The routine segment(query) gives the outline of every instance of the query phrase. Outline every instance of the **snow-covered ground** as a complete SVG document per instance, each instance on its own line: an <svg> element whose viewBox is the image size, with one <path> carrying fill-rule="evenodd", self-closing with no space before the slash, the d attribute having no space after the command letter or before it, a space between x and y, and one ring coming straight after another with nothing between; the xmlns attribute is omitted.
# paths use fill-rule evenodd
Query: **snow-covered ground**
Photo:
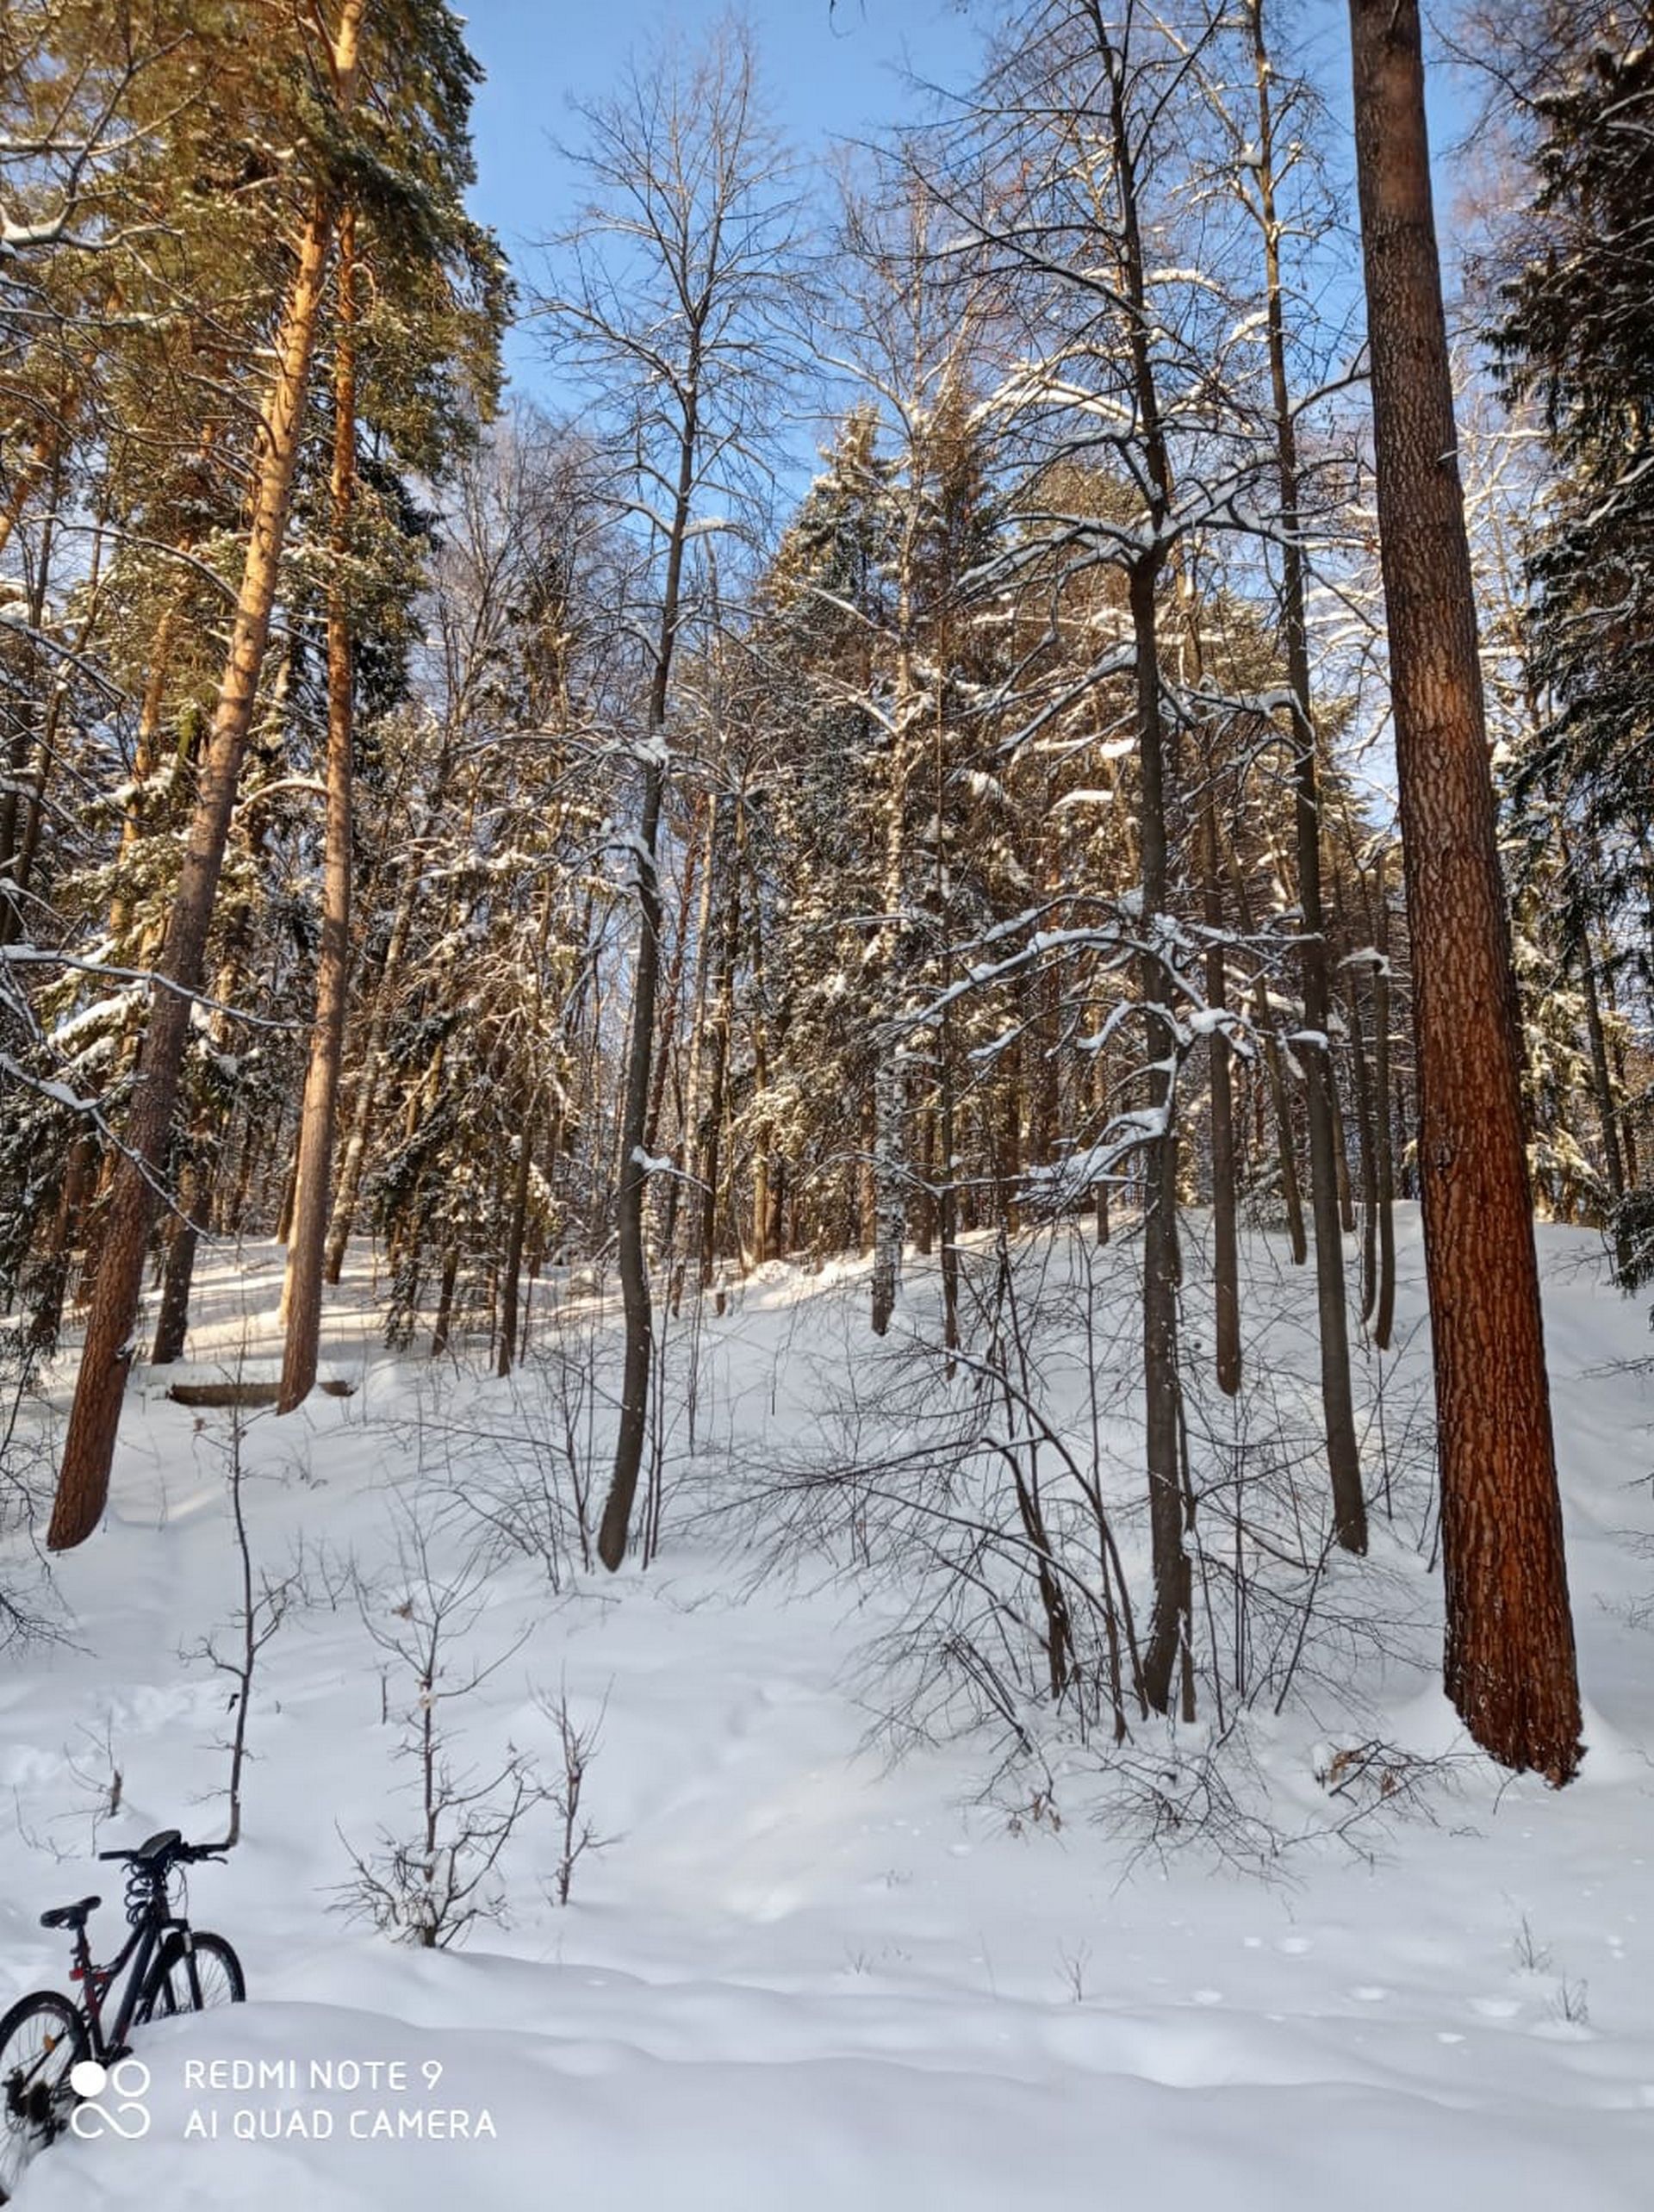
<svg viewBox="0 0 1654 2212"><path fill-rule="evenodd" d="M397 1516L437 1469L476 1506L513 1447L463 1439L516 1421L519 1389L382 1351L358 1293L330 1317L324 1367L359 1386L288 1420L249 1418L246 1494L255 1559L277 1575L307 1545L306 1593L260 1656L243 1846L191 1878L193 1916L236 1943L250 1984L246 2006L146 2031L147 2131L60 2141L29 2169L23 2206L307 2207L322 2212L535 2207L972 2212L1085 2201L1199 2212L1303 2208L1646 2212L1654 2194L1654 1634L1637 1609L1654 1591L1651 1382L1619 1368L1652 1352L1645 1310L1604 1289L1594 1239L1543 1229L1547 1317L1591 1751L1578 1784L1559 1794L1467 1759L1424 1793L1426 1811L1287 1854L1272 1881L1217 1868L1199 1851L1141 1857L1091 1819L1083 1776L1057 1792L1060 1824L983 1791L994 1754L971 1739L891 1758L873 1741L858 1658L893 1599L850 1581L744 1575L674 1496L650 1571L550 1577L529 1557L498 1572L455 1667L499 1667L445 1712L460 1766L489 1772L512 1747L555 1768L544 1700L563 1691L577 1721L603 1718L583 1806L606 1846L580 1861L566 1909L549 1896L560 1846L551 1809L533 1812L502 1858L510 1917L448 1952L401 1947L329 1908L381 1828L410 1833L412 1768L395 1756L408 1687L371 1635L340 1563L353 1554L378 1628L398 1632ZM140 1370L123 1429L109 1528L54 1569L67 1642L28 1651L0 1680L0 1998L63 1981L65 1944L37 1925L41 1908L101 1889L100 1955L112 1947L120 1886L91 1855L172 1824L203 1839L221 1824L227 1681L194 1652L236 1605L221 1414L179 1407ZM702 1330L702 1470L722 1434L786 1426L799 1369L834 1351L857 1273L773 1271ZM190 1358L197 1377L271 1353L279 1271L269 1247L208 1258ZM1257 1751L1283 1831L1328 1821L1313 1708L1258 1724ZM1388 1741L1427 1753L1454 1748L1451 1715L1421 1677L1398 1668L1372 1685ZM476 1534L459 1508L429 1539L440 1571ZM1416 1234L1403 1248L1403 1325L1420 1312ZM361 2068L357 2087L313 2088L312 2062ZM121 1810L95 1829L114 1766Z"/></svg>

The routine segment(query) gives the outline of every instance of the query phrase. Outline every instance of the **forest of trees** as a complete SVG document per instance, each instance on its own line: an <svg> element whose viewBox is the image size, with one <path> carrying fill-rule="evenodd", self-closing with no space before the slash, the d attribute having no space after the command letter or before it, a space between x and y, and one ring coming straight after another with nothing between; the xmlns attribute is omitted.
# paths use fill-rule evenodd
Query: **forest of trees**
<svg viewBox="0 0 1654 2212"><path fill-rule="evenodd" d="M984 0L981 78L881 148L806 170L777 134L750 34L651 53L575 116L581 217L515 274L466 210L475 66L446 0L12 0L0 30L0 1296L9 1402L58 1362L74 1390L48 1495L13 1480L6 1510L68 1549L100 1526L128 1375L181 1358L202 1240L274 1235L287 1246L283 1411L315 1386L324 1287L374 1245L392 1345L517 1365L572 1282L613 1296L617 1333L593 1546L610 1569L659 1534L650 1459L662 1327L768 1265L868 1255L867 1339L890 1339L917 1277L936 1286L942 1385L1027 1356L1020 1319L985 1303L992 1254L1059 1221L1134 1247L1141 1295L1096 1354L1135 1404L1148 1579L1129 1592L1095 1482L1062 1526L1014 1452L999 1454L1048 1694L1095 1694L1117 1732L1245 1682L1245 1649L1214 1659L1203 1514L1244 1533L1237 1438L1270 1419L1240 1248L1266 1232L1301 1276L1318 1346L1315 1438L1291 1477L1305 1606L1384 1505L1358 1401L1393 1345L1397 1207L1422 1202L1431 1294L1450 1693L1495 1757L1567 1780L1580 1732L1539 1312L1533 1216L1599 1226L1627 1292L1654 1270L1654 480L1653 7L1509 0L1489 45L1468 4L1445 27L1481 67L1444 308L1415 4L1351 0L1354 145L1278 0ZM544 346L545 406L502 396L500 345L515 319Z"/></svg>

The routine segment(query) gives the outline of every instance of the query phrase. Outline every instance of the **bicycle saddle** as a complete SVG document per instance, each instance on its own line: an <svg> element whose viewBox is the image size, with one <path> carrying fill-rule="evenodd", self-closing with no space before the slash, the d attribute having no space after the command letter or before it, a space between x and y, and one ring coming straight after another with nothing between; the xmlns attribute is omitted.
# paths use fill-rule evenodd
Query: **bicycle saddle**
<svg viewBox="0 0 1654 2212"><path fill-rule="evenodd" d="M101 1904L102 1899L96 1896L89 1896L76 1903L47 1911L40 1916L40 1925L47 1929L67 1928L77 1931L84 1927L89 1915Z"/></svg>

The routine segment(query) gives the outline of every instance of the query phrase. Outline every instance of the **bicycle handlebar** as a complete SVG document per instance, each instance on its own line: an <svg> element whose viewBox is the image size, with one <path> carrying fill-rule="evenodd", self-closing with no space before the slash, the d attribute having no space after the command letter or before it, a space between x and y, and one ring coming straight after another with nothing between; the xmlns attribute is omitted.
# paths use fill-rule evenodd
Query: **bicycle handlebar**
<svg viewBox="0 0 1654 2212"><path fill-rule="evenodd" d="M144 1859L153 1861L165 1860L178 1862L225 1861L227 1844L187 1845L180 1842L153 1851L140 1847L135 1849L101 1851L96 1855L100 1861L128 1861Z"/></svg>

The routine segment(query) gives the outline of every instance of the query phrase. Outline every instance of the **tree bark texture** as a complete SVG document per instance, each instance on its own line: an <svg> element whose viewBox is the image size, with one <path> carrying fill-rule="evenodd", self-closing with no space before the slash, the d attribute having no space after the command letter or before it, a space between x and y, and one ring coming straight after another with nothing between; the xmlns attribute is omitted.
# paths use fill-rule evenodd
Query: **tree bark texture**
<svg viewBox="0 0 1654 2212"><path fill-rule="evenodd" d="M149 1363L155 1367L176 1363L182 1357L187 1338L189 1311L194 1264L201 1229L207 1215L209 1192L198 1162L187 1158L178 1175L178 1212L168 1240L159 1305Z"/></svg>
<svg viewBox="0 0 1654 2212"><path fill-rule="evenodd" d="M347 205L339 216L337 274L338 324L334 370L334 432L331 491L333 564L329 582L326 631L328 699L323 897L315 1016L301 1113L296 1189L286 1277L286 1331L277 1414L295 1410L314 1386L318 1366L323 1280L339 1084L349 990L352 823L353 657L345 577L355 482L356 406L354 214Z"/></svg>
<svg viewBox="0 0 1654 2212"><path fill-rule="evenodd" d="M654 1349L653 1314L645 1243L644 1209L649 1171L645 1141L650 1112L662 916L658 865L659 832L668 774L665 731L699 442L699 422L693 398L687 408L679 450L679 468L648 714L635 883L639 923L627 1048L617 1196L617 1253L625 1324L625 1351L615 1459L599 1532L598 1556L611 1572L618 1569L625 1555L647 1431Z"/></svg>
<svg viewBox="0 0 1654 2212"><path fill-rule="evenodd" d="M1371 346L1379 523L1413 966L1421 1129L1418 1148L1436 1388L1446 1619L1445 1687L1476 1741L1500 1762L1564 1784L1578 1768L1581 1718L1552 1438L1520 1088L1520 1046L1504 896L1497 856L1471 565L1462 500L1427 152L1417 0L1351 0L1358 174Z"/></svg>
<svg viewBox="0 0 1654 2212"><path fill-rule="evenodd" d="M1168 1712L1183 1629L1185 1505L1180 1461L1181 1397L1178 1370L1177 1179L1173 1118L1176 1041L1167 1010L1171 985L1163 960L1147 948L1138 960L1138 985L1146 1013L1149 1113L1163 1119L1162 1132L1149 1142L1146 1163L1142 1296L1142 1352L1145 1400L1145 1457L1148 1483L1153 1596L1143 1669L1144 1692L1153 1711ZM1131 575L1131 606L1137 658L1137 732L1142 785L1141 901L1144 928L1152 934L1166 910L1167 870L1164 748L1153 567L1146 562Z"/></svg>
<svg viewBox="0 0 1654 2212"><path fill-rule="evenodd" d="M227 661L163 948L121 1158L114 1178L102 1256L67 1430L47 1544L54 1551L73 1548L93 1533L104 1511L121 1407L131 1359L146 1249L167 1153L194 1004L270 628L332 233L333 205L319 189L310 207L276 346L277 366L254 457L252 523ZM335 96L342 110L353 93L358 39L366 0L345 0L334 50Z"/></svg>

